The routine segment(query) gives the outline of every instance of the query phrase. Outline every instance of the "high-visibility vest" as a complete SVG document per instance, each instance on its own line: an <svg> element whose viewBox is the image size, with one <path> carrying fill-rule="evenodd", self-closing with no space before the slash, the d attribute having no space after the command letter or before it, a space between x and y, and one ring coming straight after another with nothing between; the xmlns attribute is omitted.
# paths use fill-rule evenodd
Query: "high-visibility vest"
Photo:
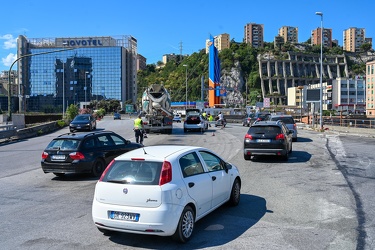
<svg viewBox="0 0 375 250"><path fill-rule="evenodd" d="M142 127L142 119L140 118L138 118L134 120L134 128L137 129L142 129L143 125Z"/></svg>

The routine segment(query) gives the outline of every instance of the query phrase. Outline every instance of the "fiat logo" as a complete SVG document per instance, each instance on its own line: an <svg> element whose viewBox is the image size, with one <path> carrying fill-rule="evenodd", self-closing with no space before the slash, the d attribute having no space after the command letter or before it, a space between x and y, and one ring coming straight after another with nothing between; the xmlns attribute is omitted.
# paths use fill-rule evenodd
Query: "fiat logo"
<svg viewBox="0 0 375 250"><path fill-rule="evenodd" d="M128 193L128 189L126 188L124 188L123 191L124 194L127 194Z"/></svg>

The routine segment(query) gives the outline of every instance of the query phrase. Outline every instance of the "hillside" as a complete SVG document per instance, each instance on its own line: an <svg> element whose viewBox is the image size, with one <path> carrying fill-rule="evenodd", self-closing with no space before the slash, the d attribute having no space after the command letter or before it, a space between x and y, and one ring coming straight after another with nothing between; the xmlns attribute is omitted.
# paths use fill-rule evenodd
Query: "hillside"
<svg viewBox="0 0 375 250"><path fill-rule="evenodd" d="M280 59L285 58L286 52L291 51L306 53L320 53L320 46L311 46L306 43L294 45L287 43L277 49L273 49L273 43L265 43L265 47L260 49L256 49L245 43L236 43L232 40L231 47L220 52L219 57L221 61L221 82L228 88L226 101L229 106L243 106L247 98L249 105L255 105L261 95L260 80L259 73L258 56L272 56ZM154 64L147 65L147 69L138 71L138 100L140 100L142 94L146 87L154 83L164 84L170 93L173 102L185 101L186 79L187 77L188 95L188 100L191 101L201 100L201 82L203 76L204 88L208 88L208 56L204 49L178 61L171 61L162 67L158 67ZM346 53L350 75L365 75L365 63L369 60L375 59L375 54L368 49L360 53ZM323 54L342 54L345 52L339 47L334 47L330 49L324 48ZM207 100L207 91L204 91L204 99ZM248 94L246 95L246 89Z"/></svg>

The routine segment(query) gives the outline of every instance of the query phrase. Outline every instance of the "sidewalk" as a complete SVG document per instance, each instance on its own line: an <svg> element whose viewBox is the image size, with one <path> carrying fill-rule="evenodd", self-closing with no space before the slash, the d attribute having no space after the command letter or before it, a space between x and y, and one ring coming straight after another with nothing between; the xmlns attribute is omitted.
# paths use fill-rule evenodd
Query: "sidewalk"
<svg viewBox="0 0 375 250"><path fill-rule="evenodd" d="M348 126L347 127L341 126L324 125L324 132L327 133L335 133L341 135L349 134L352 135L367 137L371 137L375 138L375 127L374 129L366 128L360 128ZM297 127L301 129L315 130L317 131L319 130L303 123L297 123Z"/></svg>

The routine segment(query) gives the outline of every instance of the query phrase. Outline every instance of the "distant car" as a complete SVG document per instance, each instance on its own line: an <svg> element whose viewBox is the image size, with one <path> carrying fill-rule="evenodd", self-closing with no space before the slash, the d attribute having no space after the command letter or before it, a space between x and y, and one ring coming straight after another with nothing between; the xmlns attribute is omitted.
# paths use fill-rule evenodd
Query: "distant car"
<svg viewBox="0 0 375 250"><path fill-rule="evenodd" d="M96 128L96 119L90 114L79 114L70 122L69 127L70 131L72 132L76 131L89 130L87 131L95 130Z"/></svg>
<svg viewBox="0 0 375 250"><path fill-rule="evenodd" d="M244 138L244 160L251 160L251 156L264 155L276 155L280 156L287 161L290 153L292 153L292 131L290 131L282 121L255 121L249 128Z"/></svg>
<svg viewBox="0 0 375 250"><path fill-rule="evenodd" d="M173 122L181 123L182 119L181 121L181 116L179 115L175 115L173 119Z"/></svg>
<svg viewBox="0 0 375 250"><path fill-rule="evenodd" d="M201 147L172 145L170 146L151 146L131 151L116 158L112 161L96 184L92 207L92 218L98 230L108 235L113 231L148 235L171 236L181 242L187 242L191 237L193 233L195 222L225 203L235 206L239 204L240 198L241 179L237 167L226 161L210 150Z"/></svg>
<svg viewBox="0 0 375 250"><path fill-rule="evenodd" d="M252 121L252 117L253 119L255 115L254 113L249 113L251 114L247 114L245 118L243 118L242 122L242 126L247 126L249 127L252 122L253 120L254 122L254 118Z"/></svg>
<svg viewBox="0 0 375 250"><path fill-rule="evenodd" d="M289 130L293 131L293 133L292 137L294 142L296 142L298 138L298 133L296 124L292 116L290 115L272 115L268 117L268 120L273 121L274 121L280 120L285 123Z"/></svg>
<svg viewBox="0 0 375 250"><path fill-rule="evenodd" d="M193 131L203 131L201 132L208 130L209 124L208 120L205 119L201 114L197 113L190 113L186 118L184 122L184 132Z"/></svg>
<svg viewBox="0 0 375 250"><path fill-rule="evenodd" d="M250 126L256 121L262 121L267 120L270 115L270 113L266 112L258 112L256 113L255 113L253 117L250 117L249 124L248 126Z"/></svg>
<svg viewBox="0 0 375 250"><path fill-rule="evenodd" d="M115 120L117 119L121 120L121 114L116 112L115 112L113 116L114 121Z"/></svg>
<svg viewBox="0 0 375 250"><path fill-rule="evenodd" d="M94 176L100 176L107 164L117 156L129 151L142 147L142 145L137 143L132 142L123 138L119 135L111 131L102 131L98 132L91 132L69 133L61 135L53 139L46 147L42 154L41 166L44 173L53 173L57 176L62 176L68 173L90 173Z"/></svg>

